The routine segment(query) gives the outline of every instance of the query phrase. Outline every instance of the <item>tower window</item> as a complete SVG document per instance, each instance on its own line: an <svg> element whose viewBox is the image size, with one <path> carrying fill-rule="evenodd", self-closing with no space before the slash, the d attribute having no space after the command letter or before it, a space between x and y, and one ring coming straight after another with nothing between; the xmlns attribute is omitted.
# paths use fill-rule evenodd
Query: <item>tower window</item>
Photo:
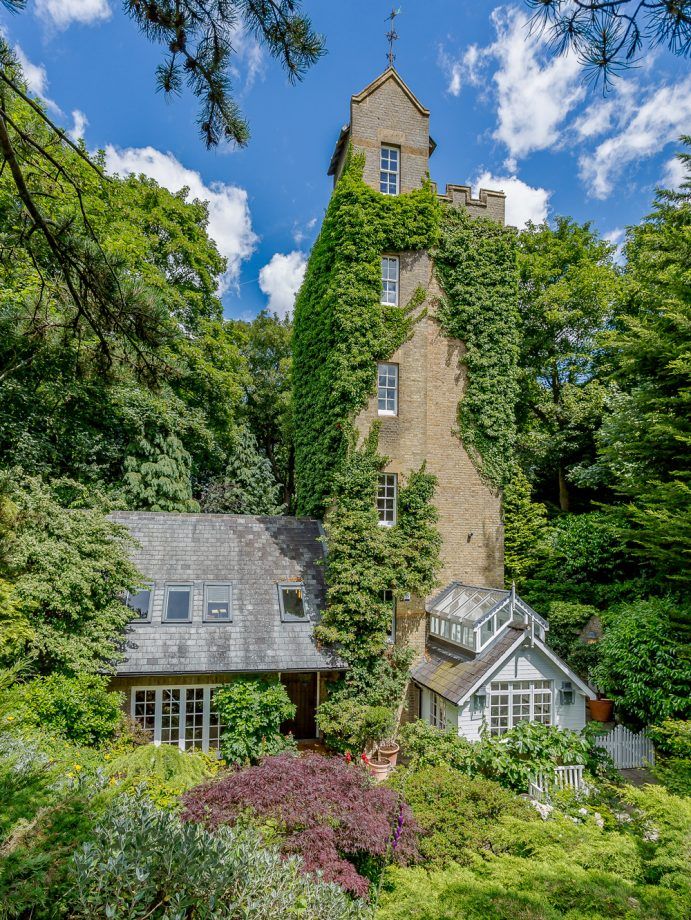
<svg viewBox="0 0 691 920"><path fill-rule="evenodd" d="M382 473L378 478L377 511L378 509L379 522L381 526L393 526L396 522L397 478L396 474Z"/></svg>
<svg viewBox="0 0 691 920"><path fill-rule="evenodd" d="M398 403L398 365L389 363L380 363L378 366L378 415L384 415L393 416L397 415Z"/></svg>
<svg viewBox="0 0 691 920"><path fill-rule="evenodd" d="M395 643L396 623L396 603L393 591L389 589L387 589L382 592L382 601L390 607L391 613L391 617L387 631L387 641L391 643Z"/></svg>
<svg viewBox="0 0 691 920"><path fill-rule="evenodd" d="M381 304L397 306L398 302L399 270L399 259L396 257L386 256L381 258L381 275L382 279L381 294Z"/></svg>
<svg viewBox="0 0 691 920"><path fill-rule="evenodd" d="M380 191L385 194L392 195L397 195L399 192L399 176L400 154L399 148L382 145L380 153Z"/></svg>

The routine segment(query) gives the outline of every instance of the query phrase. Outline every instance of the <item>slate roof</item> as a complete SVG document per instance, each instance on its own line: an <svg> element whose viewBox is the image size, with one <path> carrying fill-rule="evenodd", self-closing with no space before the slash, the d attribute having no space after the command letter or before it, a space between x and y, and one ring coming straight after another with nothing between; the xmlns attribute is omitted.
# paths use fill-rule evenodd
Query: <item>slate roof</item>
<svg viewBox="0 0 691 920"><path fill-rule="evenodd" d="M518 640L527 636L524 626L508 626L489 646L475 656L470 653L465 654L463 650L431 639L428 642L425 656L412 670L412 676L415 681L425 687L432 690L457 705L484 675L489 673Z"/></svg>
<svg viewBox="0 0 691 920"><path fill-rule="evenodd" d="M284 517L138 512L114 512L110 518L126 526L140 544L131 556L146 580L154 585L151 622L133 622L128 631L125 660L118 666L118 675L155 675L193 673L343 669L343 663L327 650L318 649L312 634L326 600L320 523L312 520ZM232 586L233 622L203 623L203 587L205 582L229 582ZM162 623L165 583L193 583L192 621L187 623ZM278 583L303 581L305 606L310 618L305 622L281 622Z"/></svg>

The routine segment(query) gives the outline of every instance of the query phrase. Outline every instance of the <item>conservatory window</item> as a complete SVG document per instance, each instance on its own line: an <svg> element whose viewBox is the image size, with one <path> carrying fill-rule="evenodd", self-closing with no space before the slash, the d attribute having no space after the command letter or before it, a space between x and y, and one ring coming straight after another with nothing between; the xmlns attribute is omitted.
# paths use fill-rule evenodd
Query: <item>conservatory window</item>
<svg viewBox="0 0 691 920"><path fill-rule="evenodd" d="M431 690L430 697L430 716L429 720L431 725L442 730L446 730L446 704L444 698Z"/></svg>
<svg viewBox="0 0 691 920"><path fill-rule="evenodd" d="M125 603L136 615L133 619L140 620L147 620L150 618L151 604L153 593L153 586L148 586L136 592L126 594Z"/></svg>
<svg viewBox="0 0 691 920"><path fill-rule="evenodd" d="M167 622L189 622L190 618L192 587L189 583L185 585L167 585L166 589L164 609L164 620Z"/></svg>
<svg viewBox="0 0 691 920"><path fill-rule="evenodd" d="M529 681L493 682L490 686L490 734L501 735L523 721L535 721L548 725L552 724L552 691L551 682L546 680Z"/></svg>
<svg viewBox="0 0 691 920"><path fill-rule="evenodd" d="M154 744L176 745L181 751L196 748L206 752L219 750L222 728L218 714L213 707L213 699L216 687L205 686L183 687L138 688L132 690L130 713L134 721L147 733Z"/></svg>
<svg viewBox="0 0 691 920"><path fill-rule="evenodd" d="M398 365L389 363L380 363L378 366L378 415L385 415L394 416L397 414L398 392Z"/></svg>
<svg viewBox="0 0 691 920"><path fill-rule="evenodd" d="M396 522L397 478L396 474L383 473L379 474L378 481L377 506L380 526L393 526Z"/></svg>
<svg viewBox="0 0 691 920"><path fill-rule="evenodd" d="M390 195L397 195L399 192L399 178L400 152L399 148L385 145L382 145L380 152L380 191L385 194Z"/></svg>
<svg viewBox="0 0 691 920"><path fill-rule="evenodd" d="M307 617L304 602L304 584L278 585L280 606L281 612L281 618L284 622L295 621L304 621Z"/></svg>
<svg viewBox="0 0 691 920"><path fill-rule="evenodd" d="M399 269L399 258L390 256L384 256L381 260L381 297L380 302L385 305L398 306Z"/></svg>

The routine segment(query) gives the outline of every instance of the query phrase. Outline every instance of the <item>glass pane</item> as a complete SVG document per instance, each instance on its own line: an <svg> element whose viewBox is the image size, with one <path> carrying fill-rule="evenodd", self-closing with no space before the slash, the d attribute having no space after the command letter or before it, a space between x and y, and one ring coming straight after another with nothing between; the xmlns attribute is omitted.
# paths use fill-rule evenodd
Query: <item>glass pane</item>
<svg viewBox="0 0 691 920"><path fill-rule="evenodd" d="M150 690L139 690L135 691L134 700L134 709L132 713L133 718L143 730L149 734L152 742L154 738L155 720L155 697L156 691L152 689Z"/></svg>
<svg viewBox="0 0 691 920"><path fill-rule="evenodd" d="M300 585L295 587L282 587L281 590L284 619L298 620L302 620L306 618L306 613L304 607L303 590Z"/></svg>
<svg viewBox="0 0 691 920"><path fill-rule="evenodd" d="M137 614L139 618L144 619L148 617L151 595L151 589L144 589L134 594L128 594L126 604L131 609Z"/></svg>
<svg viewBox="0 0 691 920"><path fill-rule="evenodd" d="M230 586L224 585L208 585L206 588L206 601L205 618L209 621L229 621L231 616L230 591Z"/></svg>
<svg viewBox="0 0 691 920"><path fill-rule="evenodd" d="M164 688L162 692L161 739L161 742L165 744L178 744L180 735L180 703L181 689Z"/></svg>
<svg viewBox="0 0 691 920"><path fill-rule="evenodd" d="M189 617L190 598L191 592L189 587L182 587L178 588L169 588L168 592L165 619L175 621L186 621Z"/></svg>
<svg viewBox="0 0 691 920"><path fill-rule="evenodd" d="M195 747L201 750L203 742L204 689L201 687L196 688L188 688L186 693L185 714L185 748L188 749Z"/></svg>

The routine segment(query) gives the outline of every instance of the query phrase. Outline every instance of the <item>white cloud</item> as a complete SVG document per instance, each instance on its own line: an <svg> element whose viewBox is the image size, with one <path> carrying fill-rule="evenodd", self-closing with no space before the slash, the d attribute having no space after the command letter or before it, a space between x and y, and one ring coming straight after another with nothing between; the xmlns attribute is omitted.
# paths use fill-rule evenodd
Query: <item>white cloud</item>
<svg viewBox="0 0 691 920"><path fill-rule="evenodd" d="M14 52L20 65L28 88L30 93L41 98L48 109L56 113L61 113L59 106L51 99L47 95L47 91L49 83L45 66L41 64L36 64L30 61L19 44L15 44L14 48Z"/></svg>
<svg viewBox="0 0 691 920"><path fill-rule="evenodd" d="M231 39L233 50L235 54L232 65L232 71L236 78L245 78L241 91L245 93L249 92L258 78L263 78L266 69L264 53L262 47L256 39L245 28L241 23L235 30Z"/></svg>
<svg viewBox="0 0 691 920"><path fill-rule="evenodd" d="M469 46L456 61L441 53L440 64L450 77L449 92L457 96L464 78L473 85L480 86L489 82L489 66L495 64L496 68L491 78L496 92L498 124L493 137L505 144L513 157L524 156L533 151L551 147L560 142L562 126L570 112L584 97L581 68L574 55L553 56L547 38L530 32L528 16L516 8L499 7L490 15L496 34L495 42L485 47Z"/></svg>
<svg viewBox="0 0 691 920"><path fill-rule="evenodd" d="M185 187L189 188L190 198L208 201L209 211L208 234L216 243L220 253L228 260L228 267L221 284L221 293L237 282L242 262L250 257L255 248L258 238L252 229L247 192L243 188L214 181L207 186L198 172L185 167L170 153L164 153L152 147L118 149L109 144L106 148L106 162L108 170L123 175L144 173L172 192L176 192Z"/></svg>
<svg viewBox="0 0 691 920"><path fill-rule="evenodd" d="M626 235L626 230L623 228L615 228L604 235L604 240L616 247L613 257L616 262L621 265L625 262L623 251L623 247Z"/></svg>
<svg viewBox="0 0 691 920"><path fill-rule="evenodd" d="M261 291L269 297L268 309L282 317L290 315L292 311L296 295L304 277L307 261L305 255L297 250L287 254L275 253L269 263L260 270L259 279L259 284Z"/></svg>
<svg viewBox="0 0 691 920"><path fill-rule="evenodd" d="M72 110L73 126L68 132L74 140L79 140L84 138L85 130L89 122L87 116L79 110Z"/></svg>
<svg viewBox="0 0 691 920"><path fill-rule="evenodd" d="M522 228L529 221L538 224L547 220L549 201L552 192L543 188L530 186L515 175L499 177L485 171L478 175L471 184L474 189L484 188L489 190L504 191L506 195L506 224Z"/></svg>
<svg viewBox="0 0 691 920"><path fill-rule="evenodd" d="M51 23L61 29L67 28L73 22L88 24L108 19L112 15L108 0L36 0L36 13L42 19Z"/></svg>
<svg viewBox="0 0 691 920"><path fill-rule="evenodd" d="M317 221L317 217L313 217L302 227L296 222L294 225L292 234L294 242L299 246L305 240L316 225Z"/></svg>
<svg viewBox="0 0 691 920"><path fill-rule="evenodd" d="M677 190L681 187L682 183L687 177L687 168L676 155L666 162L664 169L664 173L660 184L663 188Z"/></svg>
<svg viewBox="0 0 691 920"><path fill-rule="evenodd" d="M624 107L612 115L616 120L615 133L601 142L591 154L584 154L579 159L580 175L594 197L605 200L611 193L616 180L629 164L658 154L662 148L687 130L691 119L691 76L675 85L666 85L651 90L645 98L638 97L636 106Z"/></svg>

